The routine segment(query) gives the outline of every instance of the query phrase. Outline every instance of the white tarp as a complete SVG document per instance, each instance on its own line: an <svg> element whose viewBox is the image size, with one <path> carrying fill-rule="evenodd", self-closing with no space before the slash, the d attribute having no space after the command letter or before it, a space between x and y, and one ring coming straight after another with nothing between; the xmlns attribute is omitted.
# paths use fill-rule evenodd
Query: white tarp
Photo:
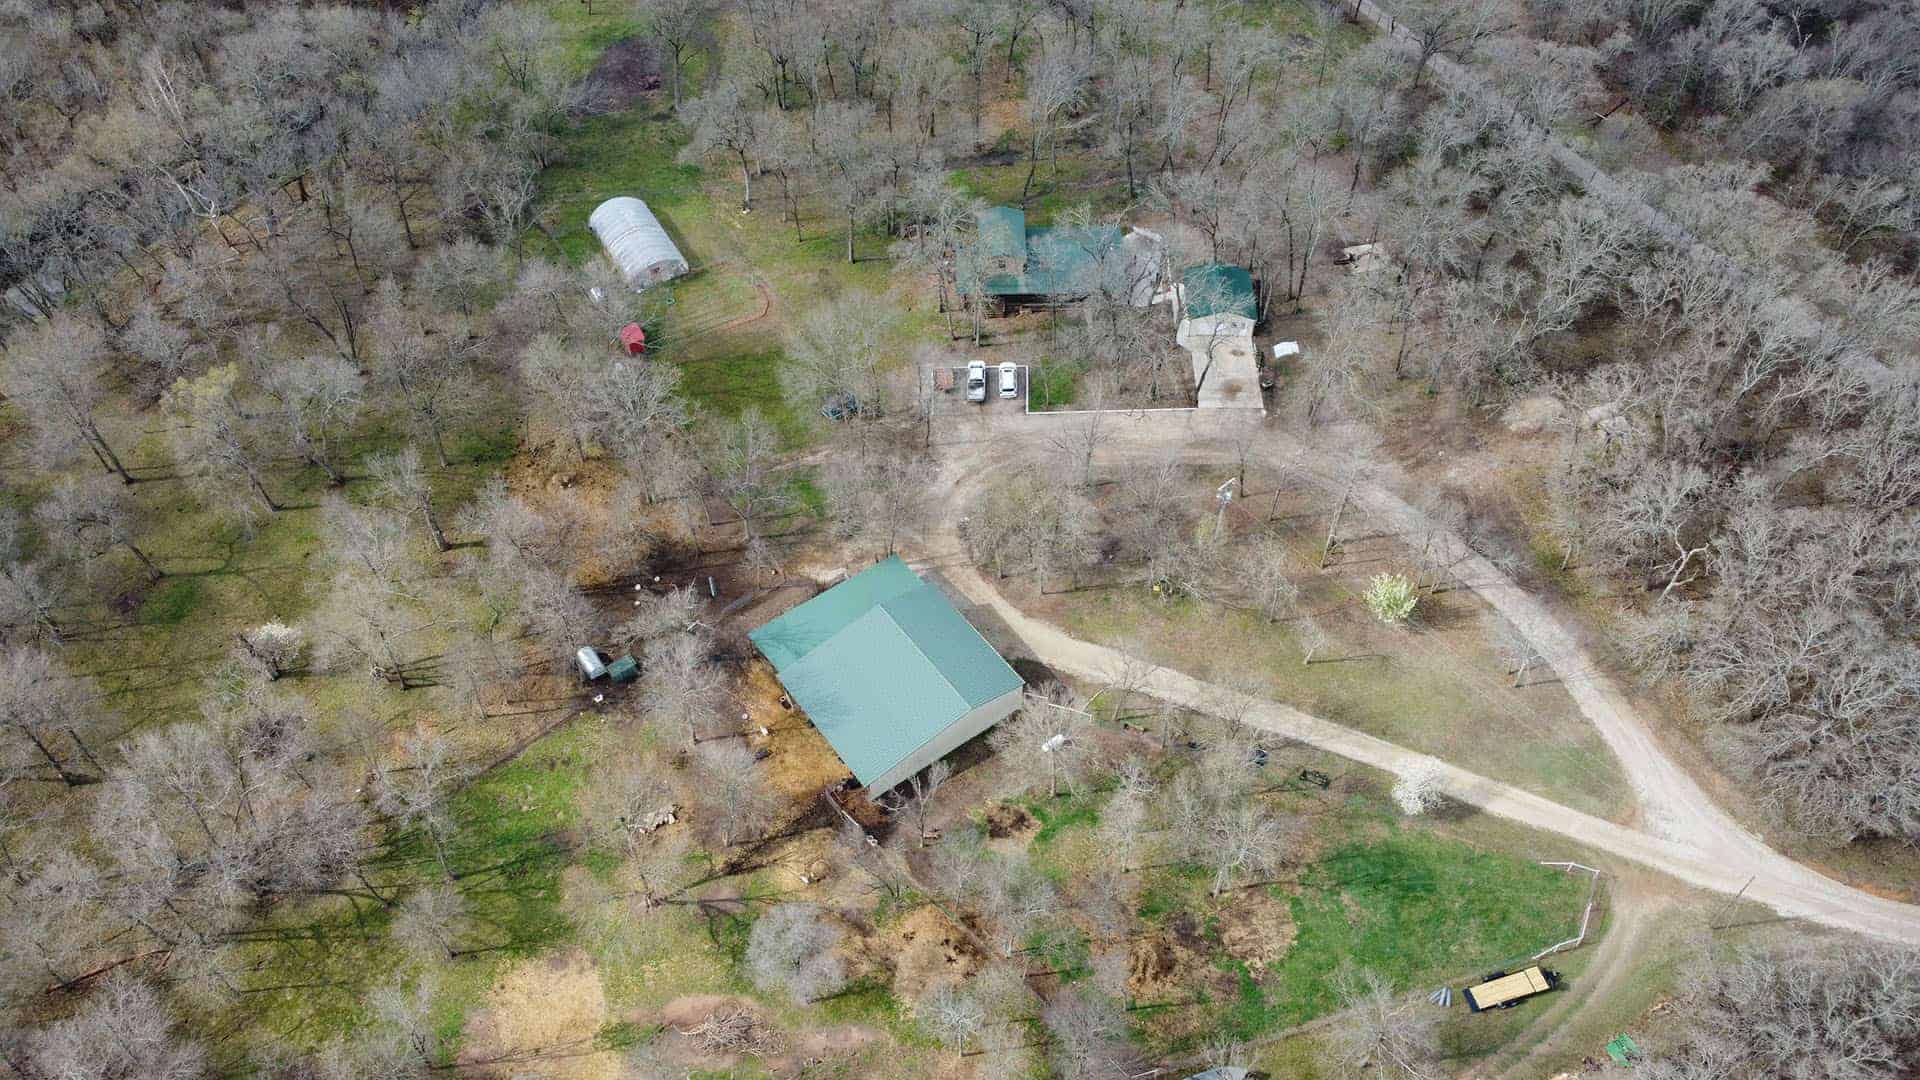
<svg viewBox="0 0 1920 1080"><path fill-rule="evenodd" d="M690 269L684 257L660 222L643 201L633 197L621 196L606 201L590 215L589 226L629 283L637 289L684 274Z"/></svg>

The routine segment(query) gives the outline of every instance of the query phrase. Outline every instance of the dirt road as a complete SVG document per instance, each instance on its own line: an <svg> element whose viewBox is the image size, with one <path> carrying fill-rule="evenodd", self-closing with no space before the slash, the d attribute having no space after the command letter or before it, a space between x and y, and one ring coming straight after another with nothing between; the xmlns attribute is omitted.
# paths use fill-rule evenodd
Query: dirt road
<svg viewBox="0 0 1920 1080"><path fill-rule="evenodd" d="M1563 680L1571 696L1619 760L1643 806L1647 831L1614 824L1441 761L1447 794L1490 813L1569 837L1703 888L1744 895L1788 917L1920 945L1920 908L1876 897L1823 876L1773 851L1718 806L1662 749L1645 722L1560 615L1448 532L1439 532L1460 581L1505 615ZM1025 642L1039 661L1079 677L1101 682L1122 667L1122 653L1077 638L1020 611L963 558L956 527L975 478L997 474L994 462L1031 462L1087 418L1002 411L958 418L942 434L944 470L929 558L970 601L991 608ZM1230 455L1233 418L1203 412L1104 416L1103 459L1142 453L1174 453L1194 462L1217 462ZM1272 701L1249 699L1244 722L1390 772L1403 773L1430 757ZM1392 490L1397 472L1382 462L1354 487L1354 498L1381 524L1413 534L1429 530L1428 520ZM1329 480L1338 466L1319 448L1265 424L1250 456L1310 478ZM1162 667L1153 673L1146 691L1185 708L1217 715L1228 690Z"/></svg>

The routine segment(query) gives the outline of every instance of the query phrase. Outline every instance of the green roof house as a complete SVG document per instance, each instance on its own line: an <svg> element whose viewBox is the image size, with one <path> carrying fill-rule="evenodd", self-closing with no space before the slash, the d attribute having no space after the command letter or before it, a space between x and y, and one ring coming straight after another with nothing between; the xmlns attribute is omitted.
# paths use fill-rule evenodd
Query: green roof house
<svg viewBox="0 0 1920 1080"><path fill-rule="evenodd" d="M887 791L1010 715L1020 706L1023 681L937 588L924 581L896 557L891 557L794 608L748 635L773 665L787 691L865 788L876 793Z"/></svg>
<svg viewBox="0 0 1920 1080"><path fill-rule="evenodd" d="M1029 227L1024 211L1010 206L995 206L980 210L976 216L977 239L987 264L981 284L984 294L998 298L1036 297L1056 300L1083 297L1102 285L1103 275L1115 279L1105 284L1124 292L1136 270L1137 255L1125 248L1122 229L1112 225Z"/></svg>
<svg viewBox="0 0 1920 1080"><path fill-rule="evenodd" d="M1258 308L1252 277L1248 269L1219 263L1209 263L1190 267L1182 275L1186 317L1196 319L1220 315L1231 315L1250 320L1256 319Z"/></svg>
<svg viewBox="0 0 1920 1080"><path fill-rule="evenodd" d="M1253 279L1247 268L1208 262L1185 269L1175 291L1181 315L1175 341L1190 353L1193 365L1196 404L1200 407L1264 408L1253 336L1259 310Z"/></svg>

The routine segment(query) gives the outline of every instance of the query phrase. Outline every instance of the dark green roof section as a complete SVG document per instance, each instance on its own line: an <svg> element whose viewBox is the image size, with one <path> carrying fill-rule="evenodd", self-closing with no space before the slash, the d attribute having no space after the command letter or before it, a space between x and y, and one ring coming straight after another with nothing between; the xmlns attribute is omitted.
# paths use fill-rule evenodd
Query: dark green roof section
<svg viewBox="0 0 1920 1080"><path fill-rule="evenodd" d="M1009 206L995 206L980 210L977 215L977 240L988 257L1020 259L1025 258L1027 242L1026 216L1022 210Z"/></svg>
<svg viewBox="0 0 1920 1080"><path fill-rule="evenodd" d="M1250 319L1257 318L1257 301L1250 272L1244 268L1220 263L1208 263L1187 268L1182 277L1186 301L1186 315L1193 319L1219 314L1235 314Z"/></svg>
<svg viewBox="0 0 1920 1080"><path fill-rule="evenodd" d="M1020 687L1021 679L938 590L893 556L802 604L748 635L775 666L785 687L863 786L872 783L977 707Z"/></svg>

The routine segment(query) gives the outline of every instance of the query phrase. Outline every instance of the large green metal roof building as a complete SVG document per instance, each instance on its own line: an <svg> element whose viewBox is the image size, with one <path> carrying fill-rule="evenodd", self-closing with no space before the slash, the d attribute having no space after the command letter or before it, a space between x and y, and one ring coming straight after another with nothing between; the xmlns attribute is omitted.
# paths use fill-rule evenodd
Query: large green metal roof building
<svg viewBox="0 0 1920 1080"><path fill-rule="evenodd" d="M924 581L896 557L891 557L781 615L748 635L777 671L785 687L863 786L876 793L886 791L1011 714L1020 706L1022 680L937 588Z"/></svg>

